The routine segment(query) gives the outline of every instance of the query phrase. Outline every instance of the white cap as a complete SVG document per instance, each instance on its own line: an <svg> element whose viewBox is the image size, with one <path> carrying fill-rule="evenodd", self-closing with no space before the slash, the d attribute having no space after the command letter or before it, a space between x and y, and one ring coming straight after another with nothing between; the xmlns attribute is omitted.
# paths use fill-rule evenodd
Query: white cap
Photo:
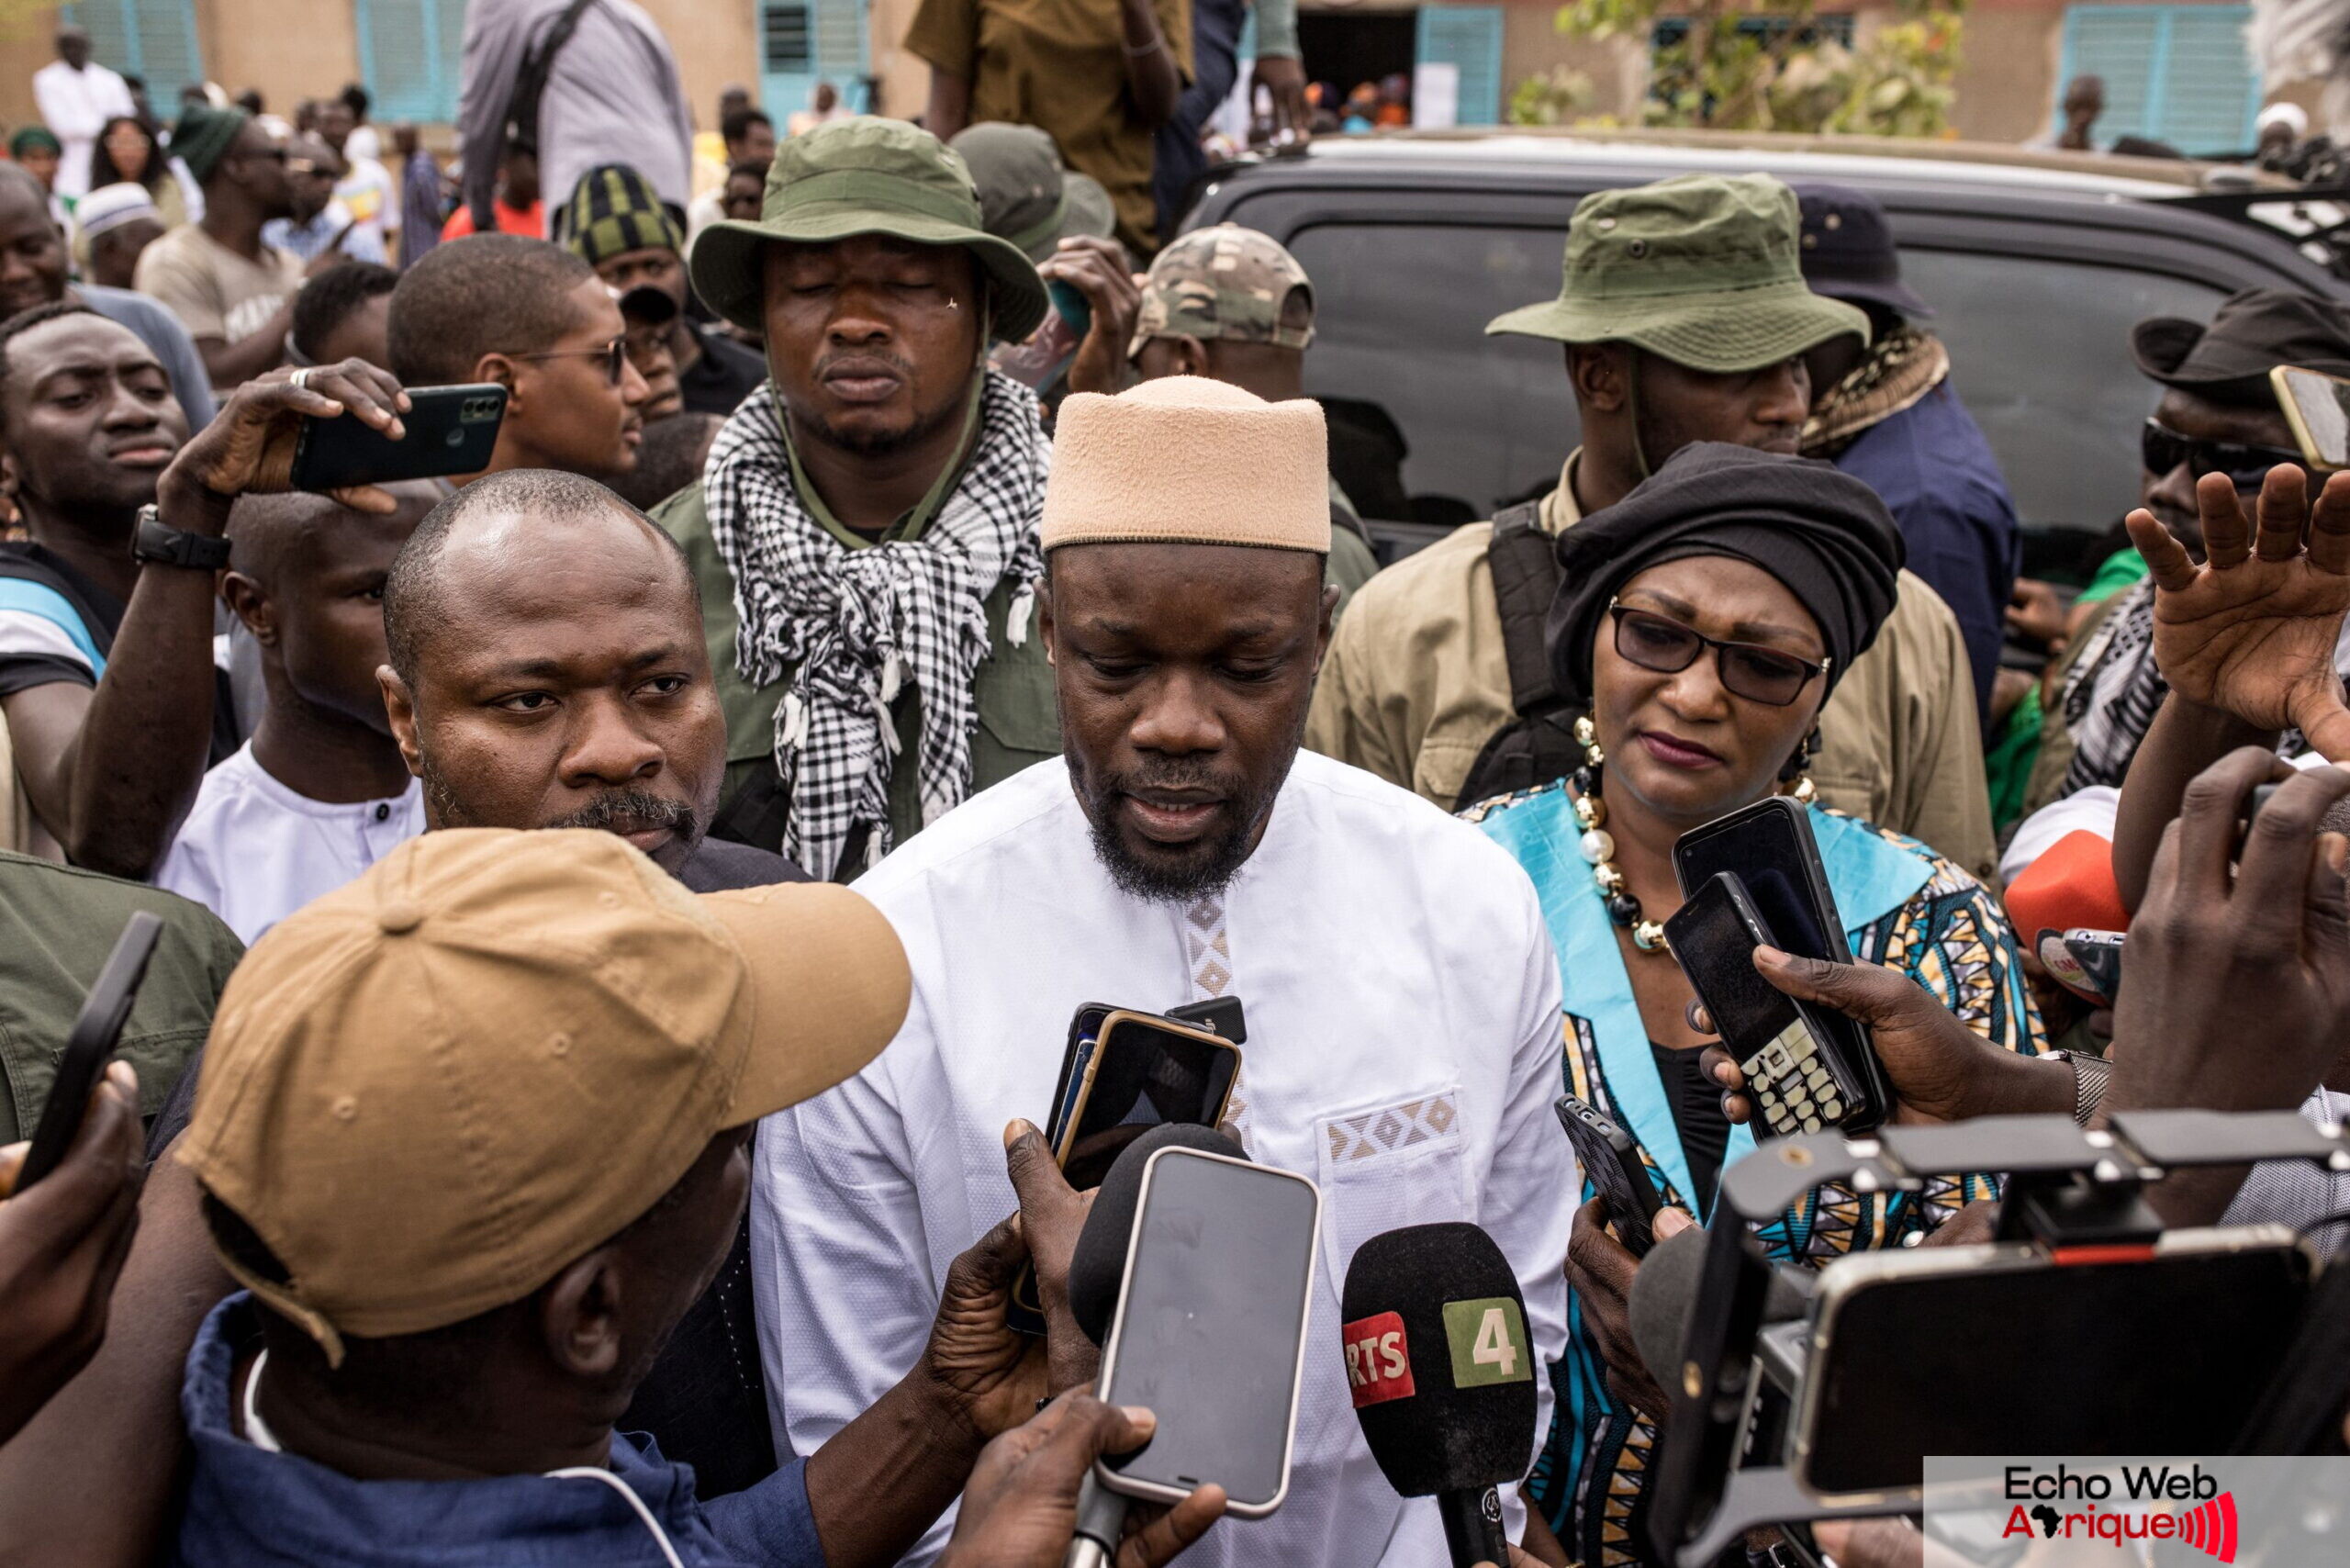
<svg viewBox="0 0 2350 1568"><path fill-rule="evenodd" d="M161 214L147 188L133 182L119 182L96 188L83 197L75 207L74 218L77 230L84 238L93 238L139 218L150 218L161 224Z"/></svg>

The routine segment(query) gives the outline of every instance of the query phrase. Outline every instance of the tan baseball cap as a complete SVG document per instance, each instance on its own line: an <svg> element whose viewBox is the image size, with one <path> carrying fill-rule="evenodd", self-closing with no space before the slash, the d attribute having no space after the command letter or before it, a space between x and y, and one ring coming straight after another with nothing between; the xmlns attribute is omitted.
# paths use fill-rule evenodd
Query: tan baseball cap
<svg viewBox="0 0 2350 1568"><path fill-rule="evenodd" d="M518 1300L641 1216L685 1174L717 1134L798 1103L851 1076L878 1053L904 1020L912 980L897 935L871 903L845 887L808 882L695 896L618 836L597 831L445 830L408 841L353 882L285 918L252 947L224 989L181 1159L283 1263L285 1277L266 1279L225 1258L230 1272L341 1360L341 1336L392 1337L443 1327Z"/></svg>

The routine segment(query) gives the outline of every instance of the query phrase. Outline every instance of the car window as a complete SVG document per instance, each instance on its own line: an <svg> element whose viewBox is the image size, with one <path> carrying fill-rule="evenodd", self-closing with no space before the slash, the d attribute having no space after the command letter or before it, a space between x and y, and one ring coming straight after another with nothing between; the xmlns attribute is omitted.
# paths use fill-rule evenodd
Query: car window
<svg viewBox="0 0 2350 1568"><path fill-rule="evenodd" d="M1326 224L1302 230L1289 243L1316 287L1316 337L1306 361L1307 389L1331 408L1333 469L1367 516L1438 522L1470 521L1550 487L1578 434L1559 346L1542 340L1483 335L1484 323L1504 310L1557 295L1563 233L1553 229ZM1995 448L2027 527L2106 528L2136 501L2138 429L2157 398L2129 357L2128 329L2144 316L2173 313L2207 320L2224 291L2167 275L2019 256L1911 249L1904 257L1905 276L1939 312L1931 324L1951 348L1954 383ZM1392 465L1398 435L1404 450L1399 482Z"/></svg>
<svg viewBox="0 0 2350 1568"><path fill-rule="evenodd" d="M2023 257L1918 250L1904 252L1904 279L1938 311L1930 324L1951 351L1953 383L1995 450L2026 525L2105 528L2138 503L2139 431L2160 393L2135 367L2128 342L2134 322L2158 314L2208 320L2226 292L2167 275Z"/></svg>

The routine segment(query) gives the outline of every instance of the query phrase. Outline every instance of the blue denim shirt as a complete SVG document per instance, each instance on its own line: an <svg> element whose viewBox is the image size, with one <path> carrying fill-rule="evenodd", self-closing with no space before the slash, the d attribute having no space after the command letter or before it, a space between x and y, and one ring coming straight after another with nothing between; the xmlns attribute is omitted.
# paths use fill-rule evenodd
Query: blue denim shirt
<svg viewBox="0 0 2350 1568"><path fill-rule="evenodd" d="M184 1510L167 1562L188 1568L530 1568L595 1563L599 1568L666 1568L653 1530L610 1485L594 1479L519 1475L475 1481L360 1481L290 1453L268 1453L232 1430L233 1368L238 1350L258 1336L250 1294L239 1293L207 1316L188 1358L181 1404L194 1455ZM651 1441L614 1433L608 1470L639 1497L687 1568L824 1568L800 1462L793 1462L745 1491L707 1503L696 1499L691 1468L665 1461Z"/></svg>

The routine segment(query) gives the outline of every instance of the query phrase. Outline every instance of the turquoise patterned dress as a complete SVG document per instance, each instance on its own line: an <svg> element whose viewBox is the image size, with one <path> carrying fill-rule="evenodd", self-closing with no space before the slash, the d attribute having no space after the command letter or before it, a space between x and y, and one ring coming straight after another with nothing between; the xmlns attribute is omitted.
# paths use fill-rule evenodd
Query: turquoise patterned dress
<svg viewBox="0 0 2350 1568"><path fill-rule="evenodd" d="M1692 1182L1671 1107L1614 931L1578 843L1582 831L1561 783L1483 801L1462 814L1514 855L1534 880L1560 959L1564 1000L1562 1087L1605 1112L1635 1137L1654 1184L1667 1204L1690 1209ZM1814 805L1811 824L1856 959L1897 968L1930 990L1967 1025L2001 1047L2031 1055L2046 1049L2042 1028L2027 990L2012 934L1998 901L1968 873L1907 837ZM1606 1367L1571 1292L1568 1355L1550 1369L1557 1397L1553 1428L1528 1485L1572 1560L1598 1568L1644 1560L1647 1541L1634 1513L1658 1434L1648 1420L1613 1402L1605 1384ZM1967 1202L1998 1195L1991 1175L1944 1178L1921 1193L1861 1193L1830 1183L1759 1233L1771 1255L1783 1261L1826 1260L1853 1249L1898 1246L1906 1235L1937 1226ZM1724 1169L1754 1147L1749 1128L1732 1127ZM1586 1176L1582 1199L1597 1193Z"/></svg>

